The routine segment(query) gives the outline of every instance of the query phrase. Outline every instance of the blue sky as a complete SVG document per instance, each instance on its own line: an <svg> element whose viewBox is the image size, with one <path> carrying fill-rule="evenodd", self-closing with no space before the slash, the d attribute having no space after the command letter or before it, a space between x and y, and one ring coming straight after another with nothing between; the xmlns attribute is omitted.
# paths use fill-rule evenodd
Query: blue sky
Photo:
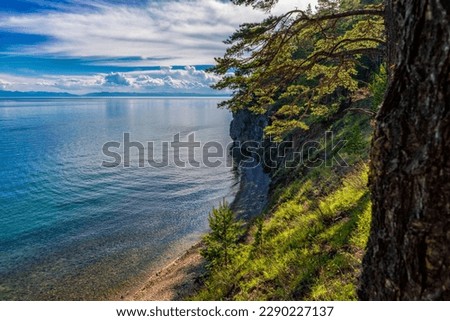
<svg viewBox="0 0 450 321"><path fill-rule="evenodd" d="M204 72L205 68L214 62L213 58L223 55L225 46L222 42L242 23L261 20L266 14L246 7L235 6L225 0L64 0L57 1L40 0L0 0L0 90L68 92L78 94L103 91L126 92L187 92L207 94L211 92L209 86L218 80L216 76ZM282 0L274 10L274 14L296 7L306 7L308 0Z"/></svg>

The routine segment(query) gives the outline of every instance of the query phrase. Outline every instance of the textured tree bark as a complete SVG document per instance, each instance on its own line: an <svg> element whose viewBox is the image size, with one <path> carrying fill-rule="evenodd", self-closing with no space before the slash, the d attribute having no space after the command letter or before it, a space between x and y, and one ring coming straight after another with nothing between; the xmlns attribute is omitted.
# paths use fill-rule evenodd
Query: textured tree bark
<svg viewBox="0 0 450 321"><path fill-rule="evenodd" d="M373 221L367 252L363 262L363 271L358 292L361 300L450 300L450 118L450 0L388 0L387 31L394 35L390 40L390 59L395 68L385 101L377 117L377 123L372 145L370 182L373 200Z"/></svg>

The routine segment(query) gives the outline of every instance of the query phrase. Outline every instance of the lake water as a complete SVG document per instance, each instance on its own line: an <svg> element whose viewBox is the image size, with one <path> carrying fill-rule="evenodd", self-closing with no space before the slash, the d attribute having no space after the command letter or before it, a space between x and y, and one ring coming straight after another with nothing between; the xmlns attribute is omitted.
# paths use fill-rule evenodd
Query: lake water
<svg viewBox="0 0 450 321"><path fill-rule="evenodd" d="M114 99L3 100L0 106L0 299L104 299L142 278L151 269L167 263L195 243L208 228L207 213L225 197L232 199L236 189L236 176L228 166L179 168L172 163L164 168L138 167L138 150L133 148L130 167L102 167L102 161L112 161L101 152L103 144L112 141L123 142L123 133L129 133L132 141L146 142L154 141L156 151L161 141L172 141L175 134L179 133L181 141L187 141L189 134L194 133L200 142L217 141L224 146L230 142L229 131L230 113L216 108L219 99ZM187 153L181 148L180 159L187 159ZM196 159L201 160L200 154L195 154ZM118 150L123 160L123 150Z"/></svg>

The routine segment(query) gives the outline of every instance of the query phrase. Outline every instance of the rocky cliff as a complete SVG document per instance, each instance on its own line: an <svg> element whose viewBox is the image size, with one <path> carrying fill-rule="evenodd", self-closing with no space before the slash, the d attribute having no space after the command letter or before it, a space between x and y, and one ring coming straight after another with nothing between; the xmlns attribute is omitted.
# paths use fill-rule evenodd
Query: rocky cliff
<svg viewBox="0 0 450 321"><path fill-rule="evenodd" d="M268 123L268 117L265 115L257 115L253 114L247 110L242 110L233 114L233 119L230 126L230 135L234 142L232 153L235 164L235 168L239 176L240 182L239 190L231 207L241 219L250 219L260 214L266 205L270 182L270 177L264 170L260 153L263 151L263 132Z"/></svg>

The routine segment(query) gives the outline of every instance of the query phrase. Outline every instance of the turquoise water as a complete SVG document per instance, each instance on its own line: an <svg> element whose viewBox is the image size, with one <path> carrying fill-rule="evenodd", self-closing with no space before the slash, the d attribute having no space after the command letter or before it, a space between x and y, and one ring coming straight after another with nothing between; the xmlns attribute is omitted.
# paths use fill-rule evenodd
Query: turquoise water
<svg viewBox="0 0 450 321"><path fill-rule="evenodd" d="M234 175L229 167L178 168L172 164L165 168L137 167L137 149L132 155L131 167L101 167L102 161L111 161L102 152L102 145L110 141L123 142L123 133L130 133L131 140L142 142L155 141L156 149L162 141L171 141L178 132L183 142L192 131L200 142L217 141L225 146L230 140L228 133L231 116L227 111L216 109L217 99L118 99L103 99L5 100L0 102L0 299L102 299L116 293L145 275L148 270L170 260L193 244L207 229L207 214L224 197L233 198L236 182ZM188 159L182 150L182 159Z"/></svg>

